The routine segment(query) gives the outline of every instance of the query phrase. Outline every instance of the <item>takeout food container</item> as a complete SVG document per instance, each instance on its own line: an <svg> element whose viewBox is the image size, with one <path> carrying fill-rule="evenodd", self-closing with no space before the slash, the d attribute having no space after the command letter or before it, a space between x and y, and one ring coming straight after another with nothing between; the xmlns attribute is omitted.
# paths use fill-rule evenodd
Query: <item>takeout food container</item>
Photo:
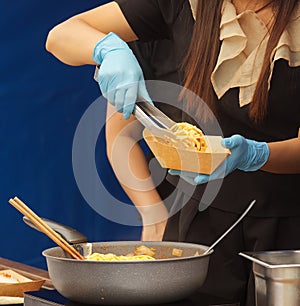
<svg viewBox="0 0 300 306"><path fill-rule="evenodd" d="M31 291L35 291L39 290L45 281L46 280L33 280L26 277L10 269L6 269L8 270L0 270L0 296L21 297L23 297L24 293L24 292Z"/></svg>
<svg viewBox="0 0 300 306"><path fill-rule="evenodd" d="M193 149L176 147L172 144L163 139L156 136L148 129L144 129L143 136L150 149L162 167L171 169L195 172L197 173L210 174L223 162L230 153L228 149L224 148L221 144L222 137L218 136L204 136L208 145L208 146L205 152L194 151Z"/></svg>

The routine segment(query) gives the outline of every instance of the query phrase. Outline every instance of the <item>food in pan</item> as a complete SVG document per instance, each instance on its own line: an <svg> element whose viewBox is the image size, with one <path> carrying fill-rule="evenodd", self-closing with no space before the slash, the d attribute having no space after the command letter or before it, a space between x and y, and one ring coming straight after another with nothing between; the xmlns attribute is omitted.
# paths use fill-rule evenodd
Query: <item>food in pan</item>
<svg viewBox="0 0 300 306"><path fill-rule="evenodd" d="M155 258L155 248L150 248L143 245L142 245L135 247L134 251L125 255L118 255L111 253L105 253L107 254L99 253L95 252L90 255L86 256L85 260L100 261L125 261L154 260L158 260L158 258ZM178 257L182 257L183 255L183 250L178 248L172 248L171 253L171 255L167 258ZM195 252L194 256L200 256L199 252ZM168 257L164 257L164 259L166 258Z"/></svg>
<svg viewBox="0 0 300 306"><path fill-rule="evenodd" d="M158 260L159 258L155 257L155 248L150 248L146 246L142 245L135 247L134 251L125 255L118 255L111 253L99 253L95 252L90 255L86 256L85 260L100 261L139 261L144 260L142 261ZM178 248L172 248L170 256L160 258L160 259L163 259L175 257L182 257L183 255L183 250ZM195 256L199 256L201 255L198 251L193 255Z"/></svg>
<svg viewBox="0 0 300 306"><path fill-rule="evenodd" d="M203 152L207 149L207 144L203 133L200 129L193 125L189 123L185 122L180 122L175 124L169 129L181 140L181 141L187 148L191 148L197 151ZM175 141L170 139L173 144L174 142Z"/></svg>
<svg viewBox="0 0 300 306"><path fill-rule="evenodd" d="M137 256L142 255L146 255L152 257L156 256L155 255L155 248L150 248L146 246L142 245L136 247L133 253L133 255Z"/></svg>
<svg viewBox="0 0 300 306"><path fill-rule="evenodd" d="M155 249L153 248L149 248L143 245L139 245L141 246L137 246L133 252L126 255L118 255L111 253L104 254L100 253L93 253L85 258L88 260L109 261L126 261L147 260L155 260L155 256L154 258L155 253Z"/></svg>
<svg viewBox="0 0 300 306"><path fill-rule="evenodd" d="M174 248L173 248L172 252L172 256L179 257L181 257L183 252L183 250L182 249Z"/></svg>
<svg viewBox="0 0 300 306"><path fill-rule="evenodd" d="M86 257L87 260L106 261L129 261L148 260L155 260L155 258L147 255L136 255L132 256L126 255L116 255L112 253L103 254L101 253L94 253Z"/></svg>

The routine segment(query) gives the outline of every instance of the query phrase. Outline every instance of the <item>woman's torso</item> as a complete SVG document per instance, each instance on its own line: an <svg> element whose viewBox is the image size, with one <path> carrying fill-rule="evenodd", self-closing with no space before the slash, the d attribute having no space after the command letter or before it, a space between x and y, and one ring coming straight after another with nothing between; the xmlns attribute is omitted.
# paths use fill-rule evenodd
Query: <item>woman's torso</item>
<svg viewBox="0 0 300 306"><path fill-rule="evenodd" d="M275 62L269 93L268 110L266 118L259 124L254 124L248 117L249 104L240 108L238 87L228 90L216 104L216 115L223 134L226 137L235 134L240 134L247 138L263 141L272 142L297 137L300 121L300 67L291 68L286 60L280 59ZM300 185L300 174L273 174L261 171L247 172L236 170L225 178L221 184L219 184L215 195L211 196L212 200L211 206L221 209L238 213L242 211L254 197L258 203L250 213L256 216L283 216L300 215L300 202L297 189ZM178 82L182 82L182 74L177 72L189 45L194 22L189 1L179 0L160 0L155 1L147 0L118 0L123 11L131 26L141 39L145 41L155 40L160 34L159 39L167 39L169 47L164 52L173 55L165 59L170 61L170 72L157 77L161 79L174 81L177 77ZM207 185L200 185L195 188L182 180L178 186L178 177L168 175L167 180L200 202L203 200L203 195L207 195L208 190ZM157 28L152 24L153 29L149 29L147 25L155 19L151 19L151 10L154 18L159 13ZM181 110L176 111L172 110L167 115L177 118ZM182 121L189 121L189 116L182 115ZM135 5L139 5L139 9L134 13ZM135 13L139 13L139 18L135 19ZM156 71L159 71L159 67L155 66ZM160 32L164 25L165 29Z"/></svg>

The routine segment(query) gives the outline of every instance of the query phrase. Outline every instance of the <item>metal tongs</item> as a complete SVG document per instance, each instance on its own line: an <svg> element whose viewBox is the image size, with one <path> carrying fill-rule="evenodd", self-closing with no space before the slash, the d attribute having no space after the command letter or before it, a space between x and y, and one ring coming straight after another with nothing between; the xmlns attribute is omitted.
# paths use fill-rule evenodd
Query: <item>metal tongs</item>
<svg viewBox="0 0 300 306"><path fill-rule="evenodd" d="M137 101L136 101L135 105L134 114L137 120L145 127L152 132L153 135L159 137L164 138L166 137L174 141L178 144L178 147L184 147L180 140L170 129L176 122L170 119L167 115L162 112L152 104L142 99ZM98 82L98 74L99 66L96 67L94 74L94 80Z"/></svg>
<svg viewBox="0 0 300 306"><path fill-rule="evenodd" d="M138 101L135 105L134 115L139 122L145 127L152 132L153 135L158 137L165 138L169 138L173 140L180 146L182 145L180 139L169 129L177 123L171 119L165 114L152 104L146 101Z"/></svg>

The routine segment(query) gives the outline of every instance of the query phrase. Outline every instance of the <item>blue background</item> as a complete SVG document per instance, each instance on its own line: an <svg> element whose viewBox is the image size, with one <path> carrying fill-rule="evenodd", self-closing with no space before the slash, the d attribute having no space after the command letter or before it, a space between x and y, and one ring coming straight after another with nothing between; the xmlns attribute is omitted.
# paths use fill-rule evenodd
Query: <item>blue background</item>
<svg viewBox="0 0 300 306"><path fill-rule="evenodd" d="M73 67L64 65L45 50L45 43L48 32L55 25L73 15L109 1L77 0L42 1L34 0L20 1L14 4L8 0L0 0L0 40L1 44L0 55L0 195L0 230L1 236L0 257L6 258L41 268L46 268L46 264L41 252L54 244L47 236L33 230L23 223L21 214L8 203L9 198L18 196L39 215L65 224L75 228L86 235L90 241L125 240L138 240L140 236L140 228L116 224L100 216L85 202L78 189L74 178L72 166L72 147L73 137L78 123L85 110L100 94L97 83L93 80L94 66ZM102 131L96 148L97 168L102 181L114 192L116 197L131 204L119 185L107 161L105 151L104 131ZM103 115L98 119L105 121L105 105L103 105Z"/></svg>

